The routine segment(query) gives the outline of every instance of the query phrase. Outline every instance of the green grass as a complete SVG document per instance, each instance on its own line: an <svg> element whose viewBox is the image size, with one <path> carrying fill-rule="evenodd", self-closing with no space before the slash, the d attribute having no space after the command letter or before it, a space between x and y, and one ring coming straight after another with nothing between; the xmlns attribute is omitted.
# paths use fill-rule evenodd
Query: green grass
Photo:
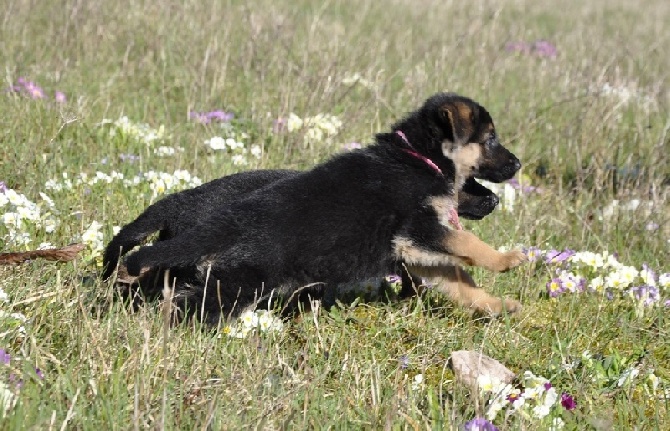
<svg viewBox="0 0 670 431"><path fill-rule="evenodd" d="M46 241L58 246L77 241L93 220L100 222L105 243L112 237L112 227L130 222L155 198L147 185L100 184L59 192L44 189L49 179L117 170L129 178L151 169L170 173L182 168L206 181L246 168L309 168L353 141L365 143L438 90L456 91L487 106L506 145L522 159L524 178L545 191L519 200L512 212L497 211L482 221L465 225L494 246L532 245L547 248L618 252L622 262L640 268L644 262L659 272L669 272L670 90L669 83L670 3L653 0L641 7L621 0L463 3L438 1L285 1L34 2L15 0L0 12L2 87L9 87L22 77L39 84L49 96L42 101L3 92L0 96L0 181L37 203L43 191L55 201L58 225L53 234L27 227L35 246ZM474 394L455 380L446 362L452 350L478 349L518 372L530 370L577 399L577 410L559 412L568 429L668 429L670 400L650 395L644 379L652 370L670 388L668 308L652 308L639 317L631 300L609 301L599 295L564 295L553 301L542 294L551 275L546 268L527 266L500 276L473 269L476 281L493 293L521 299L525 308L519 316L484 323L434 294L420 300L347 304L287 323L281 333L234 340L187 325L167 330L159 303L134 310L114 299L113 288L95 277L98 269L89 249L82 258L68 265L34 261L15 267L0 267L0 287L9 297L0 310L26 315L23 333L14 319L0 320L0 346L12 355L11 364L0 368L0 378L16 395L17 403L0 421L1 429L324 429L456 429L485 410ZM264 155L244 168L231 163L230 157L205 150L204 141L221 133L217 125L194 124L187 113L218 109L236 113L235 129L249 133L248 144L263 145ZM273 120L293 112L302 117L325 113L337 115L345 125L329 142L304 144L301 133L271 134ZM159 158L146 143L108 134L98 123L124 115L134 122L165 127L164 145L185 149L175 156ZM505 51L507 42L548 40L559 49L556 59ZM653 212L622 212L611 219L599 220L601 210L614 199L624 202L636 198L657 203ZM502 430L545 429L548 424L516 414L493 421ZM621 371L639 359L640 377L630 386L616 387ZM560 364L579 358L586 349L599 359L595 365L567 369ZM344 85L341 80L355 72L375 83L372 88ZM631 90L630 102L600 92L605 84ZM0 222L0 250L15 251L22 247L11 244ZM69 101L61 105L52 101L55 90L65 92ZM414 390L411 384L416 374L423 374L425 386ZM136 163L119 160L122 153L142 156ZM25 380L19 390L10 380L10 373ZM409 358L406 370L398 364L403 354ZM656 231L645 230L651 220L660 226ZM34 376L35 366L44 372L44 380Z"/></svg>

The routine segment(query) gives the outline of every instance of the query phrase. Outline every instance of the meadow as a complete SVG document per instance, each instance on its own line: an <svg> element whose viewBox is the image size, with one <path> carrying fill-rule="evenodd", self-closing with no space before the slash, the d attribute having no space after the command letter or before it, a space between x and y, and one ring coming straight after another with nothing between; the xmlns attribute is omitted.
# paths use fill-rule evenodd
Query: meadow
<svg viewBox="0 0 670 431"><path fill-rule="evenodd" d="M0 13L0 253L83 243L87 247L76 260L64 264L38 260L0 268L0 429L229 429L670 430L670 56L670 2L662 0L639 3L621 0L456 2L451 0L261 1L175 0L110 2L8 0ZM116 231L163 195L242 170L265 168L309 168L332 155L364 144L437 91L454 91L477 100L490 111L501 139L525 165L514 182L496 186L502 204L490 217L463 225L496 247L524 247L532 261L504 275L471 269L474 279L488 291L522 301L521 314L491 320L474 317L435 292L405 301L343 297L337 306L279 324L266 315L250 315L215 332L188 323L170 329L162 303L133 307L117 299L113 284L99 280L101 251ZM500 361L520 376L520 385L504 388L491 381L478 392L458 383L447 361L452 351L477 350Z"/></svg>

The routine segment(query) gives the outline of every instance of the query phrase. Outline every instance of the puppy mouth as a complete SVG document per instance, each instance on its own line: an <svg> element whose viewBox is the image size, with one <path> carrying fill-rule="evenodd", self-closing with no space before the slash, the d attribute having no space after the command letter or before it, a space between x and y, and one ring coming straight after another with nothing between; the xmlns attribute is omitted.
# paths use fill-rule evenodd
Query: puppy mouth
<svg viewBox="0 0 670 431"><path fill-rule="evenodd" d="M496 208L499 203L499 196L493 194L482 200L480 204L475 207L471 207L465 208L462 206L459 207L458 213L460 217L469 220L480 220L488 215Z"/></svg>
<svg viewBox="0 0 670 431"><path fill-rule="evenodd" d="M518 171L521 167L520 161L515 157L502 166L484 169L479 168L475 174L474 173L475 178L490 181L495 183L499 183L511 179Z"/></svg>

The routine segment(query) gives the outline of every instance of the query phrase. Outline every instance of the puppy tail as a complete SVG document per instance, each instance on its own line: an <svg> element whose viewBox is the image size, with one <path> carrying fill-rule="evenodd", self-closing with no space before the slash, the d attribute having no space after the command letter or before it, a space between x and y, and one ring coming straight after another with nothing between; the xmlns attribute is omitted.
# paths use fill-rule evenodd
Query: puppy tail
<svg viewBox="0 0 670 431"><path fill-rule="evenodd" d="M146 240L147 237L156 231L165 229L165 218L160 215L161 209L157 206L162 202L160 201L150 207L134 221L123 227L114 237L106 247L103 257L103 279L108 279L113 273L121 256Z"/></svg>

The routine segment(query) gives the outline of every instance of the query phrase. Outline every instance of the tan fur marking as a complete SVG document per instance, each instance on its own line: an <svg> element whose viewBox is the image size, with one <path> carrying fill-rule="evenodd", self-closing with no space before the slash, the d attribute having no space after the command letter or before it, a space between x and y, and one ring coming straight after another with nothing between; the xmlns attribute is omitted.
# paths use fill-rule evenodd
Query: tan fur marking
<svg viewBox="0 0 670 431"><path fill-rule="evenodd" d="M472 110L470 106L468 104L460 102L454 102L454 105L461 120L466 123L471 123L472 121Z"/></svg>
<svg viewBox="0 0 670 431"><path fill-rule="evenodd" d="M461 258L444 253L425 250L419 247L415 246L411 240L403 237L398 237L393 240L394 244L394 255L397 259L402 260L408 265L429 266L439 266L462 265L467 263Z"/></svg>
<svg viewBox="0 0 670 431"><path fill-rule="evenodd" d="M443 154L454 162L456 172L455 179L455 190L460 190L462 187L465 181L471 174L474 168L478 167L481 162L482 151L480 145L476 143L469 143L462 146L458 146L453 150L449 150L450 144L447 140L442 144Z"/></svg>
<svg viewBox="0 0 670 431"><path fill-rule="evenodd" d="M448 196L434 196L429 199L429 203L434 209L438 216L439 223L443 226L453 228L449 220L449 212L457 207L455 203L455 198Z"/></svg>

